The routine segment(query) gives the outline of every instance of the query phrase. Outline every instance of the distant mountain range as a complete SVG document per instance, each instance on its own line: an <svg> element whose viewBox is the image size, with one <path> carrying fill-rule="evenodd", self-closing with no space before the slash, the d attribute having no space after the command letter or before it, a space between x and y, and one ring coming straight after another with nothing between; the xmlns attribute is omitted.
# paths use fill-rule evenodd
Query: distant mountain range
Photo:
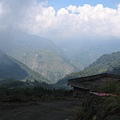
<svg viewBox="0 0 120 120"><path fill-rule="evenodd" d="M53 86L50 86L44 83L45 84L38 84L37 81L42 82L50 83L50 81L46 79L46 78L39 74L33 71L25 65L17 60L9 56L2 51L0 49L0 80L3 84L5 82L2 80L8 81L10 82L13 78L13 81L20 80L31 81L33 82L29 82L22 84L24 83L16 83L21 85L21 84L25 86L29 84L30 85L32 84L36 86L37 85L43 86L42 85L52 88L51 87ZM115 52L111 54L105 54L99 58L89 66L87 67L83 70L79 72L73 73L66 76L55 84L53 85L57 88L62 87L67 87L67 80L70 79L80 77L91 75L93 75L102 73L106 73L119 74L120 76L120 52Z"/></svg>
<svg viewBox="0 0 120 120"><path fill-rule="evenodd" d="M119 44L120 46L120 40L115 39L107 40L86 40L88 41L80 40L74 40L67 42L55 44L51 40L40 37L39 36L31 35L21 32L22 31L9 30L9 33L8 31L4 31L0 32L0 49L1 49L10 56L21 62L27 66L29 68L43 76L49 80L48 83L55 83L66 76L68 74L80 71L87 67L103 54L107 53L111 53L115 51L119 51L120 49Z"/></svg>
<svg viewBox="0 0 120 120"><path fill-rule="evenodd" d="M13 31L8 34L6 32L7 36L3 35L6 33L1 34L0 47L3 51L4 51L9 55L18 60L26 65L31 69L37 72L48 79L50 83L54 83L58 81L58 80L62 78L67 74L83 69L81 64L80 63L73 60L71 60L67 59L67 58L59 47L55 45L52 41L38 36L30 35L20 32Z"/></svg>
<svg viewBox="0 0 120 120"><path fill-rule="evenodd" d="M106 73L119 74L120 76L120 52L115 52L111 54L105 54L99 58L94 62L83 70L79 72L73 73L68 75L56 83L56 86L59 87L67 87L67 80L69 79L81 77L93 75L102 73Z"/></svg>
<svg viewBox="0 0 120 120"><path fill-rule="evenodd" d="M39 74L35 72L30 69L25 65L22 63L18 61L13 58L12 58L6 54L2 51L0 49L0 80L8 79L11 78L17 80L28 80L28 79L32 81L36 80L35 79L40 82L47 82L47 83L49 82L46 78Z"/></svg>
<svg viewBox="0 0 120 120"><path fill-rule="evenodd" d="M76 40L71 40L60 42L60 41L55 43L61 48L61 49L64 53L69 59L73 59L75 60L83 66L83 68L87 67L95 61L101 56L104 54L111 54L109 53L120 51L120 39L114 38L105 39L101 38L90 40L92 39L83 40L78 38L77 40L75 39Z"/></svg>

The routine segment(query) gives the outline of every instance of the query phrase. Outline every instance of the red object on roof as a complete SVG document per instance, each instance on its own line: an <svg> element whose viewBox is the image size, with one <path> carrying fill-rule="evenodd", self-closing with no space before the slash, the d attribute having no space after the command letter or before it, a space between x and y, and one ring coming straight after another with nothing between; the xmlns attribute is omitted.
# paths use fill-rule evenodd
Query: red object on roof
<svg viewBox="0 0 120 120"><path fill-rule="evenodd" d="M88 92L97 96L117 96L114 94L106 93L102 93L92 92Z"/></svg>

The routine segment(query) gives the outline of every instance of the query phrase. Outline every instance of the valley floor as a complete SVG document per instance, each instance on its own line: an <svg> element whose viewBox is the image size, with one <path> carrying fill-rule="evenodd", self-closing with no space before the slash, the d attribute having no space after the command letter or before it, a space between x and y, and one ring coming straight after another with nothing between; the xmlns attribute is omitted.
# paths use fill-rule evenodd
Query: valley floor
<svg viewBox="0 0 120 120"><path fill-rule="evenodd" d="M0 120L68 120L72 117L75 107L76 107L81 104L80 100L56 100L58 101L41 102L37 102L21 103L0 103Z"/></svg>

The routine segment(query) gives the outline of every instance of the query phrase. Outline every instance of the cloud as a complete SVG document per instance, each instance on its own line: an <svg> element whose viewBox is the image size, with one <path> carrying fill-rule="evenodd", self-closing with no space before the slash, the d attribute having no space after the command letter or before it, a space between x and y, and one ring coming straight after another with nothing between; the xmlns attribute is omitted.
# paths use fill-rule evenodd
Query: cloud
<svg viewBox="0 0 120 120"><path fill-rule="evenodd" d="M105 7L101 4L97 4L96 6L92 6L88 4L86 4L82 6L75 6L71 5L65 8L62 8L57 11L55 11L54 7L50 6L47 5L47 1L45 1L41 0L40 2L36 2L35 0L6 0L1 0L0 3L0 29L8 27L13 27L17 29L21 29L21 30L31 34L35 34L41 36L48 37L52 39L56 39L75 38L85 38L86 36L91 37L118 37L120 38L120 3L117 7L117 9L113 9L111 8Z"/></svg>
<svg viewBox="0 0 120 120"><path fill-rule="evenodd" d="M0 3L0 16L2 13L2 5Z"/></svg>

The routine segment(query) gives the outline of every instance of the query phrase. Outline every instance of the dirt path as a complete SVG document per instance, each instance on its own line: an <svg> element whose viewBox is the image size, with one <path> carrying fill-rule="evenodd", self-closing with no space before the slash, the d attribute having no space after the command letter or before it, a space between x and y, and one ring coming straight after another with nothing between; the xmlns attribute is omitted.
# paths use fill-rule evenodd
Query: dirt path
<svg viewBox="0 0 120 120"><path fill-rule="evenodd" d="M79 105L81 104L80 100L74 100L70 101L66 100L63 100L59 101L44 102L32 103L0 103L0 120L69 120L73 114L74 108Z"/></svg>

